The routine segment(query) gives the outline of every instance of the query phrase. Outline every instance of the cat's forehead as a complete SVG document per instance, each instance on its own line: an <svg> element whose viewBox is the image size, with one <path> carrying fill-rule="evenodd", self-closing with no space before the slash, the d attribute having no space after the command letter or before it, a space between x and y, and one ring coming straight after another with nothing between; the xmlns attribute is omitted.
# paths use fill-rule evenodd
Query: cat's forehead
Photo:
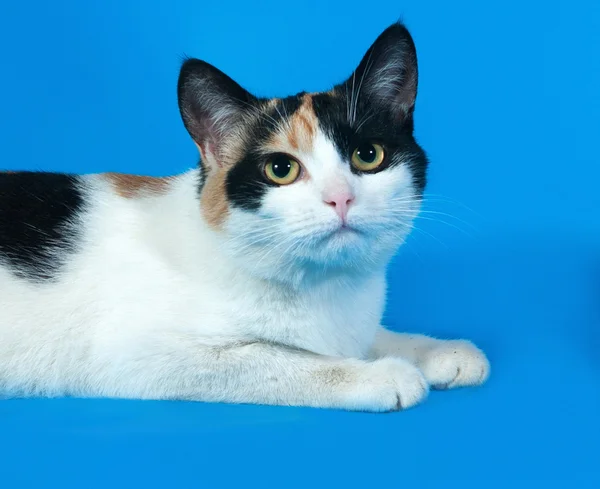
<svg viewBox="0 0 600 489"><path fill-rule="evenodd" d="M314 147L315 138L319 129L319 123L313 105L313 94L303 93L282 99L271 99L265 105L267 124L273 130L262 142L263 149L268 152L286 152L291 154L298 153L310 153Z"/></svg>
<svg viewBox="0 0 600 489"><path fill-rule="evenodd" d="M353 98L343 84L328 91L311 93L301 92L295 95L282 98L275 98L262 101L259 115L249 129L248 148L261 153L284 152L292 155L309 154L319 150L323 145L316 145L317 135L324 135L332 142L342 158L349 157L348 153L354 145L364 139L374 139L392 142L402 131L403 121L392 117L384 107L366 104Z"/></svg>

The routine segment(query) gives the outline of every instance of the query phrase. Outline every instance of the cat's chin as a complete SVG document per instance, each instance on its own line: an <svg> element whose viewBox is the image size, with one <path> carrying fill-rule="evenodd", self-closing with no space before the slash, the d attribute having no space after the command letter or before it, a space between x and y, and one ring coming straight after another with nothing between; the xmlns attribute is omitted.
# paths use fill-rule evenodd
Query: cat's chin
<svg viewBox="0 0 600 489"><path fill-rule="evenodd" d="M321 240L320 246L317 248L330 248L334 253L347 254L358 247L365 246L365 241L366 237L362 232L355 228L348 226L340 226L340 227L326 234Z"/></svg>
<svg viewBox="0 0 600 489"><path fill-rule="evenodd" d="M394 239L381 239L362 230L352 227L344 226L332 231L319 238L318 242L308 248L306 254L298 260L305 264L308 268L313 267L326 272L332 272L336 274L347 272L348 274L365 273L378 270L385 267L401 243Z"/></svg>
<svg viewBox="0 0 600 489"><path fill-rule="evenodd" d="M236 266L251 275L264 280L272 280L298 286L344 276L351 277L379 272L384 268L402 242L400 231L387 229L385 233L379 229L353 222L346 224L330 223L321 227L316 227L298 236L288 235L285 241L275 241L271 244L258 243L261 246L250 246L245 242L237 246L230 237L229 244L234 246L226 247L228 255L236 262Z"/></svg>
<svg viewBox="0 0 600 489"><path fill-rule="evenodd" d="M342 229L330 233L325 237L319 238L318 243L314 241L301 246L293 254L266 257L250 254L235 257L240 269L245 270L248 274L264 280L273 281L287 284L295 288L303 287L329 280L347 277L367 276L384 268L394 251L373 250L369 241L356 230L346 229Z"/></svg>

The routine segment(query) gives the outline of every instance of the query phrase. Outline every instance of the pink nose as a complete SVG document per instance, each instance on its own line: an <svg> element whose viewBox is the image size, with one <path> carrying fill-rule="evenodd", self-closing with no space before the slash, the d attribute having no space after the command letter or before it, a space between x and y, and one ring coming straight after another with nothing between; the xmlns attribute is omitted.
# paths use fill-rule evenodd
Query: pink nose
<svg viewBox="0 0 600 489"><path fill-rule="evenodd" d="M346 222L348 210L355 198L352 192L348 190L339 191L324 195L323 199L325 203L333 208L343 222Z"/></svg>

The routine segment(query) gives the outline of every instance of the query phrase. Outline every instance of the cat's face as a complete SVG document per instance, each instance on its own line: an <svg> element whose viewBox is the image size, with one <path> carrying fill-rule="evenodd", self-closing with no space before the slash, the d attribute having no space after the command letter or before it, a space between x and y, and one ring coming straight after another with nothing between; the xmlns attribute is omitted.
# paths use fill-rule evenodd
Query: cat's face
<svg viewBox="0 0 600 489"><path fill-rule="evenodd" d="M281 275L286 269L295 274L300 270L329 271L335 269L362 270L383 265L404 240L418 211L421 194L425 184L426 156L413 137L413 114L417 83L416 53L410 35L403 26L396 24L387 29L368 51L358 68L348 80L327 92L311 94L303 93L283 99L257 99L215 68L199 60L188 60L182 68L179 84L180 107L185 124L200 149L205 180L201 193L202 210L208 223L223 235L223 246L230 255L262 275Z"/></svg>

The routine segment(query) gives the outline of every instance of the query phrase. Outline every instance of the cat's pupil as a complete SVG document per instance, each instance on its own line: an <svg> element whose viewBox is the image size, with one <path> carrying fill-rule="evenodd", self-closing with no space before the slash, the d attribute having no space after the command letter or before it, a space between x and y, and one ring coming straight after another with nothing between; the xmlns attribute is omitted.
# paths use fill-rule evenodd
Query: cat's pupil
<svg viewBox="0 0 600 489"><path fill-rule="evenodd" d="M274 175L279 178L285 178L290 173L292 165L288 158L282 156L274 159L272 163L272 170Z"/></svg>
<svg viewBox="0 0 600 489"><path fill-rule="evenodd" d="M357 155L360 159L362 161L366 163L372 163L376 158L377 154L376 150L374 146L370 144L361 144L357 149Z"/></svg>

